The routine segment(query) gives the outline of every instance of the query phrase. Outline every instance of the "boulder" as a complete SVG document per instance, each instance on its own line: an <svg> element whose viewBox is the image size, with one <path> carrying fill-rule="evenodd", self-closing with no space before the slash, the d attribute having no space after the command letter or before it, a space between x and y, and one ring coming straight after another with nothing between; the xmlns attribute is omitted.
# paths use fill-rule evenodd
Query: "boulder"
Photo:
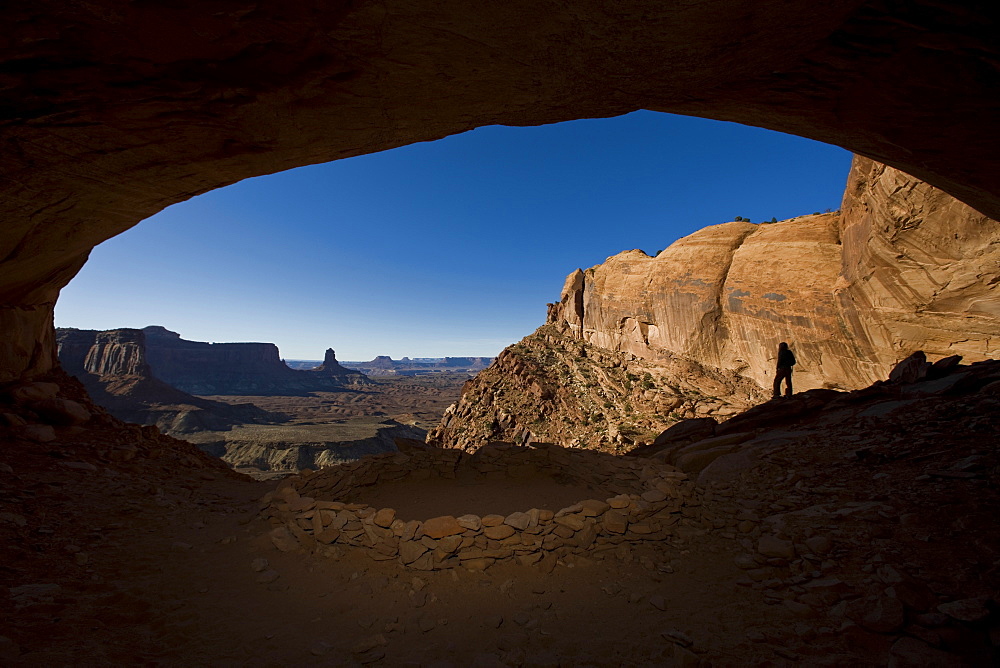
<svg viewBox="0 0 1000 668"><path fill-rule="evenodd" d="M931 665L937 668L959 668L965 664L959 656L931 647L925 642L916 638L904 637L898 639L891 647L888 668L924 668Z"/></svg>
<svg viewBox="0 0 1000 668"><path fill-rule="evenodd" d="M90 420L92 414L82 405L75 401L59 398L52 398L30 404L32 408L44 422L60 426L67 426L83 424Z"/></svg>
<svg viewBox="0 0 1000 668"><path fill-rule="evenodd" d="M900 629L905 624L905 610L903 605L898 599L888 596L879 596L858 601L848 607L848 613L854 621L867 630L877 633L891 633Z"/></svg>
<svg viewBox="0 0 1000 668"><path fill-rule="evenodd" d="M782 539L772 535L762 535L758 542L758 553L764 556L787 559L793 559L795 556L795 550L792 541Z"/></svg>
<svg viewBox="0 0 1000 668"><path fill-rule="evenodd" d="M412 541L405 541L400 543L398 550L400 559L403 564L411 564L428 551L427 547L418 542Z"/></svg>
<svg viewBox="0 0 1000 668"><path fill-rule="evenodd" d="M932 378L939 378L947 375L960 366L963 355L951 355L939 359L932 364L928 372L928 376Z"/></svg>
<svg viewBox="0 0 1000 668"><path fill-rule="evenodd" d="M291 552L300 549L301 546L299 541L287 527L282 526L274 528L268 535L273 545L279 550L283 552Z"/></svg>
<svg viewBox="0 0 1000 668"><path fill-rule="evenodd" d="M919 381L926 377L931 366L926 360L926 356L924 352L918 350L897 364L890 372L888 378L890 382L897 383L911 383Z"/></svg>
<svg viewBox="0 0 1000 668"><path fill-rule="evenodd" d="M658 435L652 445L659 446L682 441L692 442L704 439L714 435L717 421L709 417L703 418L693 418L681 421L676 423Z"/></svg>
<svg viewBox="0 0 1000 668"><path fill-rule="evenodd" d="M17 403L28 403L38 401L42 401L56 397L60 389L58 384L49 382L35 382L16 387L7 393L13 401Z"/></svg>
<svg viewBox="0 0 1000 668"><path fill-rule="evenodd" d="M425 535L433 539L437 539L452 535L460 534L467 530L452 516L442 516L429 519L423 522L423 530Z"/></svg>
<svg viewBox="0 0 1000 668"><path fill-rule="evenodd" d="M55 431L52 426L48 425L34 424L30 424L21 428L21 433L26 439L40 443L46 443L54 441L57 437Z"/></svg>

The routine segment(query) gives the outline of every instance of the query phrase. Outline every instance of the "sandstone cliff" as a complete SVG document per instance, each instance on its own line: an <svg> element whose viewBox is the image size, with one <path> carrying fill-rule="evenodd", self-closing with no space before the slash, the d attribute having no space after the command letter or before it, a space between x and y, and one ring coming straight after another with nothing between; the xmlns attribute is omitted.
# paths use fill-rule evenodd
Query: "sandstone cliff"
<svg viewBox="0 0 1000 668"><path fill-rule="evenodd" d="M360 372L342 367L337 362L332 350L327 350L325 364L314 370L304 371L291 369L280 358L278 348L272 343L210 343L184 340L176 333L159 326L151 326L143 329L149 363L155 375L169 384L192 394L203 395L242 395L265 394L269 395L336 390L348 385L366 384L369 380Z"/></svg>
<svg viewBox="0 0 1000 668"><path fill-rule="evenodd" d="M57 342L60 361L63 369L75 376L79 377L84 374L92 374L97 376L152 375L145 354L145 336L141 330L123 329L104 331L65 329L57 330Z"/></svg>
<svg viewBox="0 0 1000 668"><path fill-rule="evenodd" d="M864 158L856 158L849 176L841 215L842 260L835 295L851 339L880 372L918 348L933 356L962 354L967 362L997 357L1000 347L1000 224L948 195L900 171Z"/></svg>
<svg viewBox="0 0 1000 668"><path fill-rule="evenodd" d="M248 403L232 405L193 396L166 383L155 377L147 360L146 336L143 330L123 329L106 331L59 329L56 334L60 362L64 370L81 381L95 402L119 420L145 425L154 425L167 435L180 436L203 430L227 430L238 424L278 422L288 419L284 414L266 411Z"/></svg>
<svg viewBox="0 0 1000 668"><path fill-rule="evenodd" d="M627 447L681 417L710 416L721 418L764 397L772 379L778 341L788 341L798 358L794 389L828 388L855 389L886 377L892 365L918 348L935 357L961 353L970 363L996 355L1000 323L1000 224L934 188L896 170L858 156L852 166L841 212L799 217L773 224L727 223L706 228L679 240L653 258L638 250L622 252L598 266L574 272L566 280L559 303L549 305L548 325L504 352L493 366L473 381L430 438L451 446L471 448L491 440L552 440L561 444ZM642 378L643 392L636 392L635 381L607 383L599 372ZM677 380L677 364L692 364L685 388ZM591 375L570 373L585 354ZM706 389L700 378L723 383ZM527 396L538 402L538 408L527 406ZM690 398L674 405L677 396Z"/></svg>

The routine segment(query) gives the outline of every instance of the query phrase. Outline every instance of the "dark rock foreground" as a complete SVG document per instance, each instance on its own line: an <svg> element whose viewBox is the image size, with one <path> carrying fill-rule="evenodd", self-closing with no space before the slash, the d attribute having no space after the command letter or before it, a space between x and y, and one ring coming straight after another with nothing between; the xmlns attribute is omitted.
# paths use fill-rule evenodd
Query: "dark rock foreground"
<svg viewBox="0 0 1000 668"><path fill-rule="evenodd" d="M1000 427L1000 362L990 361L909 376L853 392L812 392L762 404L706 431L704 423L676 429L648 452L660 468L673 466L676 486L659 512L670 521L662 536L619 543L604 532L584 555L571 537L542 540L552 557L454 568L416 571L393 561L375 561L362 549L276 538L285 518L258 519L256 500L276 486L242 479L187 444L113 419L88 402L79 385L69 378L6 388L1 410L6 445L0 466L0 526L7 597L0 601L3 662L23 666L118 663L359 665L449 662L455 665L839 665L990 666L1000 658L1000 533L994 520L1000 504L1000 455L994 447ZM490 455L514 446L493 446L471 456L477 475L451 481L446 467L420 484L471 489L484 519L491 500L510 503ZM381 469L398 478L396 454L362 460L366 477L338 493L368 495L395 483L379 481ZM559 458L583 471L614 455L566 449ZM642 525L646 500L636 497L616 526ZM534 506L550 481L524 491L524 511ZM281 492L299 514L316 500L291 493ZM426 535L417 541L431 553L443 549L439 539ZM396 495L400 513L421 499ZM362 528L377 515L358 512L354 521ZM426 517L437 531L448 519ZM629 469L650 459L635 455Z"/></svg>

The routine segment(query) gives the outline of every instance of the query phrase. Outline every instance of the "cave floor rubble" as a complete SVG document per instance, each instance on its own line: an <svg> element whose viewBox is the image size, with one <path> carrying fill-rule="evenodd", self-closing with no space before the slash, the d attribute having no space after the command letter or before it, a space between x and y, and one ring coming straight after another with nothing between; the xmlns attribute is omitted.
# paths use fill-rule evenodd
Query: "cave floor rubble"
<svg viewBox="0 0 1000 668"><path fill-rule="evenodd" d="M63 432L54 444L9 443L0 459L1 574L6 594L0 598L0 663L17 666L146 665L682 666L992 665L1000 642L1000 545L996 397L995 388L970 398L901 406L881 421L823 423L789 432L736 477L699 483L696 500L669 539L582 556L565 553L551 572L520 564L498 564L484 571L416 571L348 549L335 558L302 550L280 551L269 538L270 524L259 517L259 499L276 484L249 480L175 445L154 448L149 443L122 457L121 427Z"/></svg>

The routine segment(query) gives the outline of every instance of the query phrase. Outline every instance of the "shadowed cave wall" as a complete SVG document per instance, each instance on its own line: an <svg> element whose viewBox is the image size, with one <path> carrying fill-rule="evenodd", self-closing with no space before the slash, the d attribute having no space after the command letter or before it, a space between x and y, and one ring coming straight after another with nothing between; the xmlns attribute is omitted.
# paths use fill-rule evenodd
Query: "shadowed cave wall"
<svg viewBox="0 0 1000 668"><path fill-rule="evenodd" d="M0 334L0 383L45 373L55 362L51 312L59 291L81 267L93 246L175 202L249 177L434 139L488 124L531 125L650 109L745 123L832 143L907 171L995 218L1000 217L1000 139L995 130L1000 98L1000 71L994 14L987 2L836 0L818 5L785 0L762 2L715 0L680 5L649 0L476 3L416 0L301 2L213 0L164 4L117 0L75 4L13 1L0 10L6 30L0 46Z"/></svg>

